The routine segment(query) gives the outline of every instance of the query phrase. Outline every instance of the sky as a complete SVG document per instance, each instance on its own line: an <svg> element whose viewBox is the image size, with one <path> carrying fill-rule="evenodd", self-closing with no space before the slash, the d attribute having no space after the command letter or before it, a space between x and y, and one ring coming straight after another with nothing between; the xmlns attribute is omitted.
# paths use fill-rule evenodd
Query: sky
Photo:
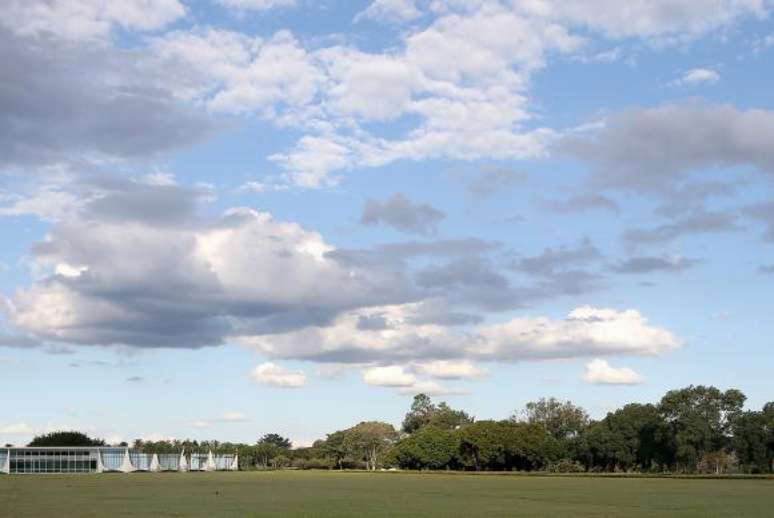
<svg viewBox="0 0 774 518"><path fill-rule="evenodd" d="M36 434L74 428L108 440L183 438L252 442L265 433L281 433L300 446L363 420L384 420L398 426L415 393L425 393L480 418L506 418L540 396L570 399L596 418L628 402L656 402L668 390L699 383L741 389L751 409L772 400L774 239L774 2L767 0L184 0L6 0L0 24L0 324L0 443L23 444Z"/></svg>

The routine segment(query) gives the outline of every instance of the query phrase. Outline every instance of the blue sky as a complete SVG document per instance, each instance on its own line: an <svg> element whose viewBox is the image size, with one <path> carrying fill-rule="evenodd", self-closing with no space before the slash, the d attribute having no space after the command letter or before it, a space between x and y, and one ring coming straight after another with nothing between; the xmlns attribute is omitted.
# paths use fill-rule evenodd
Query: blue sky
<svg viewBox="0 0 774 518"><path fill-rule="evenodd" d="M369 0L345 2L301 0L129 0L108 5L96 0L12 1L0 23L0 45L4 50L0 111L0 383L4 396L0 441L21 444L37 433L65 427L82 429L111 441L167 437L252 441L264 433L280 432L301 446L366 418L399 423L414 394L422 391L482 418L502 418L542 395L571 399L597 417L629 401L656 401L666 390L694 383L740 388L753 409L771 399L771 289L774 278L774 88L774 27L770 0L640 0L629 2L568 0Z"/></svg>

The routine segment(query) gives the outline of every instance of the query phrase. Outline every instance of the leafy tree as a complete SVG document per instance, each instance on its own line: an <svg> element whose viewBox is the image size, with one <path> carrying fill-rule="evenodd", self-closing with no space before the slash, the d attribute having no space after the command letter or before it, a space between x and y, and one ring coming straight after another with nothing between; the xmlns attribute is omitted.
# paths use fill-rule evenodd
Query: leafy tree
<svg viewBox="0 0 774 518"><path fill-rule="evenodd" d="M276 446L281 449L287 450L291 448L292 444L290 440L279 435L275 433L269 433L271 434L266 434L258 440L257 444L272 444Z"/></svg>
<svg viewBox="0 0 774 518"><path fill-rule="evenodd" d="M542 398L535 402L528 402L520 415L516 414L511 417L511 421L525 421L529 423L542 425L546 431L559 440L571 438L579 434L589 423L588 415L584 409L575 405L569 401L561 401L553 398Z"/></svg>
<svg viewBox="0 0 774 518"><path fill-rule="evenodd" d="M392 425L382 422L373 421L369 422L362 422L346 431L343 443L346 449L364 460L366 464L366 469L376 470L377 463L380 455L388 449L397 438L397 433Z"/></svg>
<svg viewBox="0 0 774 518"><path fill-rule="evenodd" d="M431 425L443 429L449 430L454 429L466 424L472 423L475 420L465 412L461 410L453 410L445 401L435 406L430 397L425 394L417 394L414 398L410 411L406 414L402 426L402 431L409 434L413 433L425 426Z"/></svg>
<svg viewBox="0 0 774 518"><path fill-rule="evenodd" d="M488 469L497 469L504 466L506 450L506 431L503 423L491 420L483 420L471 424L461 429L461 450L471 461L476 471Z"/></svg>
<svg viewBox="0 0 774 518"><path fill-rule="evenodd" d="M397 465L404 468L419 469L442 469L457 466L460 443L460 434L455 430L442 429L432 425L421 427L416 433L401 440L392 448L391 455Z"/></svg>
<svg viewBox="0 0 774 518"><path fill-rule="evenodd" d="M73 431L57 431L42 435L37 436L27 445L31 447L50 447L69 446L73 447L94 446L105 446L104 440L91 438L87 435L81 432Z"/></svg>
<svg viewBox="0 0 774 518"><path fill-rule="evenodd" d="M432 402L431 398L425 394L422 393L415 395L410 410L406 415L402 424L402 431L410 434L429 423L431 416L435 410L435 406Z"/></svg>
<svg viewBox="0 0 774 518"><path fill-rule="evenodd" d="M746 398L740 390L732 389L723 392L714 387L692 386L682 389L669 391L662 399L659 405L660 412L670 427L676 461L685 470L693 471L697 469L700 459L708 453L718 451L730 445L730 437L734 420L741 415L743 405Z"/></svg>
<svg viewBox="0 0 774 518"><path fill-rule="evenodd" d="M460 410L455 410L448 406L446 402L441 402L430 415L427 425L446 430L452 430L475 421L471 416L464 411Z"/></svg>
<svg viewBox="0 0 774 518"><path fill-rule="evenodd" d="M595 455L595 465L610 470L649 470L655 466L669 465L673 460L673 453L670 438L670 431L665 421L657 408L650 404L629 404L618 410L608 414L599 424L590 426L586 434L586 440Z"/></svg>
<svg viewBox="0 0 774 518"><path fill-rule="evenodd" d="M326 440L319 445L322 455L333 460L336 466L342 470L344 462L348 455L347 445L345 443L347 431L338 431L327 435Z"/></svg>

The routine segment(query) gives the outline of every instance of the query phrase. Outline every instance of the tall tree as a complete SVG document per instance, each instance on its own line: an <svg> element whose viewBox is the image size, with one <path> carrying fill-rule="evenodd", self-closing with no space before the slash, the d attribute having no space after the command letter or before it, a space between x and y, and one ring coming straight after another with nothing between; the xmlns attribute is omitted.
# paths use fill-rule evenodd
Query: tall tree
<svg viewBox="0 0 774 518"><path fill-rule="evenodd" d="M346 431L344 442L345 446L350 450L358 454L366 463L366 469L376 470L378 460L380 455L387 450L390 446L397 438L397 433L392 425L382 422L373 421L369 422L362 422Z"/></svg>
<svg viewBox="0 0 774 518"><path fill-rule="evenodd" d="M412 434L421 428L428 425L432 425L438 428L449 430L457 428L465 424L473 423L474 419L464 411L452 409L445 401L435 406L430 397L425 394L417 394L414 398L410 409L403 420L402 427L402 432Z"/></svg>
<svg viewBox="0 0 774 518"><path fill-rule="evenodd" d="M521 414L514 414L511 418L512 422L524 420L529 423L539 424L543 426L547 432L557 439L566 439L577 435L589 424L589 417L585 410L569 401L560 401L555 398L542 398L535 402L528 402Z"/></svg>
<svg viewBox="0 0 774 518"><path fill-rule="evenodd" d="M276 446L281 449L285 449L286 450L291 448L292 444L290 440L278 434L273 433L263 435L257 442L257 444L272 444Z"/></svg>
<svg viewBox="0 0 774 518"><path fill-rule="evenodd" d="M676 459L682 469L692 471L697 469L703 456L730 446L730 437L735 419L740 416L746 396L738 390L730 389L724 392L712 386L691 386L686 388L670 391L662 398L658 408L671 429Z"/></svg>
<svg viewBox="0 0 774 518"><path fill-rule="evenodd" d="M50 447L69 446L73 447L92 446L105 446L104 440L92 438L84 433L76 431L57 431L46 434L37 436L27 445L31 447Z"/></svg>
<svg viewBox="0 0 774 518"><path fill-rule="evenodd" d="M409 434L413 433L423 426L429 423L430 419L436 408L430 397L425 394L421 393L415 395L410 409L403 420L402 427L402 431Z"/></svg>

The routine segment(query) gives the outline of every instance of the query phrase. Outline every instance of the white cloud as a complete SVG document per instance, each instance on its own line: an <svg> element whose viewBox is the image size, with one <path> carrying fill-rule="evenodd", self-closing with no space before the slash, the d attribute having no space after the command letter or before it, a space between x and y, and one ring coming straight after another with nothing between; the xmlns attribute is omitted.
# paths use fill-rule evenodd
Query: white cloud
<svg viewBox="0 0 774 518"><path fill-rule="evenodd" d="M422 13L416 5L415 0L374 0L365 10L356 15L355 21L366 19L373 19L378 21L399 22L412 21L422 16Z"/></svg>
<svg viewBox="0 0 774 518"><path fill-rule="evenodd" d="M695 68L686 71L680 78L672 82L673 85L678 86L692 86L702 84L710 84L718 82L720 78L719 73L715 70L703 68Z"/></svg>
<svg viewBox="0 0 774 518"><path fill-rule="evenodd" d="M612 367L607 361L600 359L595 359L586 365L584 374L582 379L587 382L593 384L620 385L634 385L644 383L644 378L633 370L625 367L619 368Z"/></svg>
<svg viewBox="0 0 774 518"><path fill-rule="evenodd" d="M623 311L585 306L574 310L563 320L553 320L546 318L517 318L503 324L486 325L479 329L477 337L469 348L473 355L484 359L519 360L559 358L569 358L594 355L630 354L639 355L656 355L668 352L681 346L683 342L666 329L651 326L646 318L636 310Z"/></svg>
<svg viewBox="0 0 774 518"><path fill-rule="evenodd" d="M342 314L330 325L322 327L311 326L287 333L239 338L241 342L275 358L335 361L345 363L392 362L403 364L416 361L418 372L445 374L473 372L473 367L462 364L431 364L432 360L531 361L585 357L599 355L660 355L681 347L682 341L666 329L653 326L637 311L583 307L575 309L565 319L535 318L516 318L503 323L482 325L461 331L440 325L416 322L417 303L361 309ZM380 318L381 326L363 326L362 322Z"/></svg>
<svg viewBox="0 0 774 518"><path fill-rule="evenodd" d="M118 26L129 30L150 31L160 29L186 14L186 8L177 0L128 0L114 1L94 0L5 0L3 7L3 15L0 19L0 23L21 36L36 36L51 35L70 40L93 40L108 35L114 26Z"/></svg>
<svg viewBox="0 0 774 518"><path fill-rule="evenodd" d="M265 117L273 118L279 109L290 109L310 103L320 87L324 77L312 59L292 34L286 31L279 31L266 40L227 30L208 29L192 31L173 31L153 40L151 46L157 59L180 71L176 91L179 96L205 103L210 110L217 112L244 114L256 112Z"/></svg>
<svg viewBox="0 0 774 518"><path fill-rule="evenodd" d="M379 386L392 387L409 387L414 385L417 381L415 376L407 371L402 366L394 365L395 366L375 367L366 369L363 374L363 380L366 384Z"/></svg>
<svg viewBox="0 0 774 518"><path fill-rule="evenodd" d="M238 11L266 11L272 9L286 7L292 7L296 5L296 0L215 0L220 4L228 8L234 9Z"/></svg>
<svg viewBox="0 0 774 518"><path fill-rule="evenodd" d="M276 364L271 362L267 362L256 367L251 374L252 379L259 384L287 388L297 388L306 385L307 380L304 371L289 371Z"/></svg>
<svg viewBox="0 0 774 518"><path fill-rule="evenodd" d="M769 7L766 0L628 0L624 2L617 0L597 0L592 8L586 0L530 0L526 2L512 0L515 6L534 15L560 21L567 24L584 26L615 38L632 37L640 37L660 43L689 39L750 16L764 18Z"/></svg>
<svg viewBox="0 0 774 518"><path fill-rule="evenodd" d="M222 417L223 422L244 422L248 420L246 416L239 412L225 412Z"/></svg>
<svg viewBox="0 0 774 518"><path fill-rule="evenodd" d="M190 193L167 187L152 187L124 199L124 193L107 193L77 217L56 225L30 261L40 281L18 291L4 306L12 324L46 340L98 345L119 344L147 347L196 347L221 344L227 334L249 334L295 327L305 321L323 322L338 311L404 296L405 280L390 271L344 264L329 255L334 249L322 237L295 224L275 221L270 215L247 209L232 209L214 223L178 224L190 207L185 200ZM156 214L152 200L160 188L166 194L157 200L160 211ZM169 322L188 322L174 331ZM174 214L177 206L184 214Z"/></svg>
<svg viewBox="0 0 774 518"><path fill-rule="evenodd" d="M211 427L211 423L208 421L202 420L198 420L190 423L190 424L193 428L202 429L208 428Z"/></svg>
<svg viewBox="0 0 774 518"><path fill-rule="evenodd" d="M293 147L270 157L292 182L308 188L335 184L335 173L358 167L375 167L406 159L417 160L440 157L468 160L483 158L510 159L539 157L555 134L547 128L527 128L531 107L526 94L531 72L544 66L548 53L571 52L583 43L554 22L526 17L494 2L463 15L449 11L428 26L405 36L402 48L378 53L361 51L347 46L334 46L307 52L291 33L279 32L266 42L228 31L173 32L155 40L153 46L158 58L182 67L177 95L202 102L214 111L243 114L254 113L274 120L277 125L298 127L306 132ZM401 136L387 139L365 128L369 122L396 120L412 116L418 122Z"/></svg>
<svg viewBox="0 0 774 518"><path fill-rule="evenodd" d="M488 375L487 371L478 367L469 360L435 360L435 361L420 363L416 365L416 369L420 372L431 377L441 379L477 379Z"/></svg>

